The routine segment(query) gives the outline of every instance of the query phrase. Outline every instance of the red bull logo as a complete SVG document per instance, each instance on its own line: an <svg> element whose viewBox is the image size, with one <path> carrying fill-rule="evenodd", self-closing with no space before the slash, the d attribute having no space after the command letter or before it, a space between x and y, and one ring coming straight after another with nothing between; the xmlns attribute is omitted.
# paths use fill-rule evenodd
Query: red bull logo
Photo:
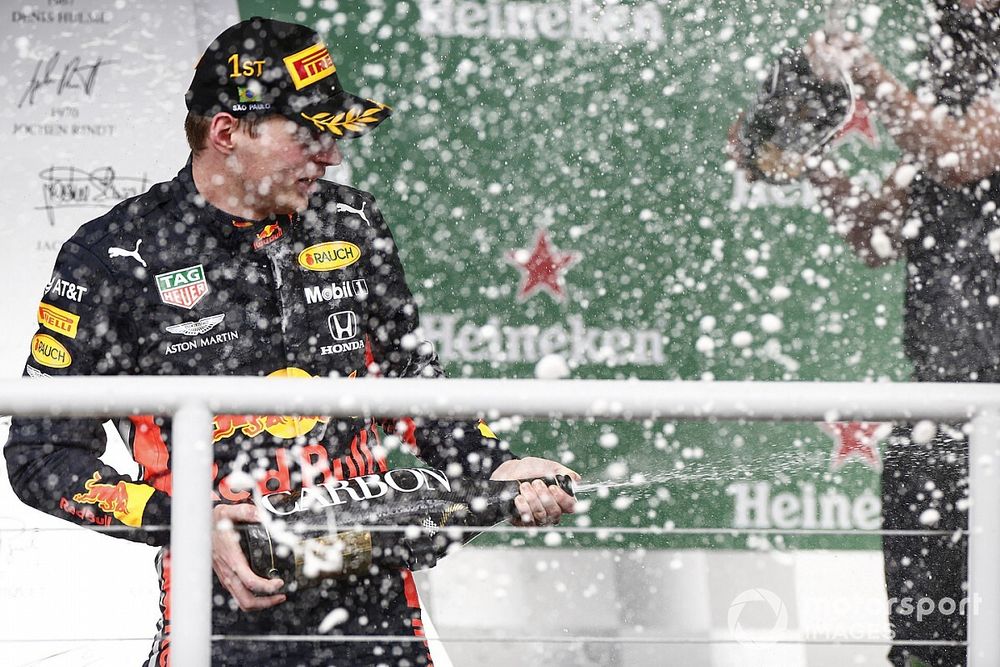
<svg viewBox="0 0 1000 667"><path fill-rule="evenodd" d="M267 224L263 228L257 235L253 244L253 248L257 250L283 237L283 231L279 224Z"/></svg>
<svg viewBox="0 0 1000 667"><path fill-rule="evenodd" d="M309 433L318 423L327 424L330 417L322 416L241 415L216 415L213 421L213 443L234 436L237 431L248 437L255 437L266 432L280 439L292 439ZM312 378L309 373L299 368L291 367L276 370L267 376L274 378L288 377L293 378ZM348 377L356 377L356 370Z"/></svg>
<svg viewBox="0 0 1000 667"><path fill-rule="evenodd" d="M103 484L99 483L102 478L99 472L95 472L91 478L84 483L85 492L74 494L73 499L76 503L96 505L102 512L112 515L123 524L135 527L141 526L144 509L154 491L154 487L144 484L138 484L120 481L115 484ZM98 518L91 518L69 508L63 508L89 521L103 525L109 525Z"/></svg>
<svg viewBox="0 0 1000 667"><path fill-rule="evenodd" d="M282 439L291 439L309 433L317 423L328 423L329 417L313 416L296 417L292 416L262 415L216 415L213 421L213 443L233 436L238 431L248 437L255 437L265 432Z"/></svg>
<svg viewBox="0 0 1000 667"><path fill-rule="evenodd" d="M73 496L74 501L83 504L96 504L102 511L112 514L128 514L128 504L129 496L125 481L121 481L114 485L97 483L102 479L99 472L95 472L93 476L84 485L86 493L78 493Z"/></svg>

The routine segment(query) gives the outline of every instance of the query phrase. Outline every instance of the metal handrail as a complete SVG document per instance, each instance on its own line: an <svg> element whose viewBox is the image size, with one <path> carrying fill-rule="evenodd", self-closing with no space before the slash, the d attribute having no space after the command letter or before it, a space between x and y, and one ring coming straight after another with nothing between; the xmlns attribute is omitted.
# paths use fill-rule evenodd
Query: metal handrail
<svg viewBox="0 0 1000 667"><path fill-rule="evenodd" d="M0 414L68 416L76 415L171 414L186 405L200 404L217 413L363 415L417 414L429 417L468 417L510 414L532 417L589 418L614 420L651 418L704 420L831 421L854 419L881 421L922 418L943 421L968 420L978 413L1000 407L1000 385L972 383L735 382L622 380L390 379L219 377L71 377L0 380Z"/></svg>
<svg viewBox="0 0 1000 667"><path fill-rule="evenodd" d="M211 428L213 413L251 414L392 415L468 418L508 415L547 418L611 420L659 419L776 421L907 420L970 421L969 598L978 601L978 610L968 618L969 665L989 665L1000 653L1000 552L1000 486L997 468L1000 451L1000 384L640 381L636 380L531 380L315 379L222 377L68 377L0 381L0 413L30 416L115 416L129 414L173 414L171 556L173 560L171 656L176 665L209 666L211 631L211 479L206 473L212 463Z"/></svg>

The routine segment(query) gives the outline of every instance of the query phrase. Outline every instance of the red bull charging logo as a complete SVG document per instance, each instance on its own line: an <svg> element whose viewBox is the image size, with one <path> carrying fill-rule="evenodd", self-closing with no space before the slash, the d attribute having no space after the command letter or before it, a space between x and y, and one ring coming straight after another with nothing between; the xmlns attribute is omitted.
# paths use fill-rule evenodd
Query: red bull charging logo
<svg viewBox="0 0 1000 667"><path fill-rule="evenodd" d="M213 443L230 437L239 432L248 437L255 437L265 432L282 439L292 439L307 434L319 423L327 424L330 418L323 416L240 415L224 414L215 416L213 423ZM310 374L302 369L291 367L277 370L269 374L268 377L312 378ZM357 372L353 372L349 377L355 377Z"/></svg>
<svg viewBox="0 0 1000 667"><path fill-rule="evenodd" d="M128 505L129 495L125 481L121 481L114 485L97 483L102 479L99 472L95 473L84 485L86 493L78 493L73 496L74 501L83 504L95 504L104 512L114 514L128 514Z"/></svg>
<svg viewBox="0 0 1000 667"><path fill-rule="evenodd" d="M268 415L216 415L213 421L213 443L232 436L238 431L248 437L255 437L265 432L282 439L291 439L309 433L317 423L328 423L328 417L312 416L300 417Z"/></svg>
<svg viewBox="0 0 1000 667"><path fill-rule="evenodd" d="M283 237L283 231L279 224L271 224L265 225L257 235L253 243L253 248L257 250Z"/></svg>

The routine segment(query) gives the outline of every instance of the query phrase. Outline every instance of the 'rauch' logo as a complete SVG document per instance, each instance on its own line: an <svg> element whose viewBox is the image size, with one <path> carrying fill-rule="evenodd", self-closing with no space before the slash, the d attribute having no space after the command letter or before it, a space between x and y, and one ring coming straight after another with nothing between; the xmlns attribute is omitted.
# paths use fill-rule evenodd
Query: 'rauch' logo
<svg viewBox="0 0 1000 667"><path fill-rule="evenodd" d="M362 255L359 247L352 243L344 241L334 241L317 244L309 247L299 253L298 260L299 265L311 271L330 271L346 267L358 261Z"/></svg>
<svg viewBox="0 0 1000 667"><path fill-rule="evenodd" d="M72 362L72 358L68 350L58 341L51 336L44 334L37 334L32 338L31 351L32 357L40 364L50 368L64 368L69 366Z"/></svg>
<svg viewBox="0 0 1000 667"><path fill-rule="evenodd" d="M210 291L205 279L203 265L197 265L162 274L156 276L157 289L163 302L172 305L187 309L190 309Z"/></svg>

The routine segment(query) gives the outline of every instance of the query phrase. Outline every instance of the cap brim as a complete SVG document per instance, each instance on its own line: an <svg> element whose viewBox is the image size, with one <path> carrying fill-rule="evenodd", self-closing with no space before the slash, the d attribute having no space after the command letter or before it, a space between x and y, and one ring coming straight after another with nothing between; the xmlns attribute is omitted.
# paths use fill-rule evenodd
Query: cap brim
<svg viewBox="0 0 1000 667"><path fill-rule="evenodd" d="M293 117L299 123L311 129L328 132L338 139L354 138L365 134L391 115L391 108L387 105L342 91L322 102L305 108Z"/></svg>

